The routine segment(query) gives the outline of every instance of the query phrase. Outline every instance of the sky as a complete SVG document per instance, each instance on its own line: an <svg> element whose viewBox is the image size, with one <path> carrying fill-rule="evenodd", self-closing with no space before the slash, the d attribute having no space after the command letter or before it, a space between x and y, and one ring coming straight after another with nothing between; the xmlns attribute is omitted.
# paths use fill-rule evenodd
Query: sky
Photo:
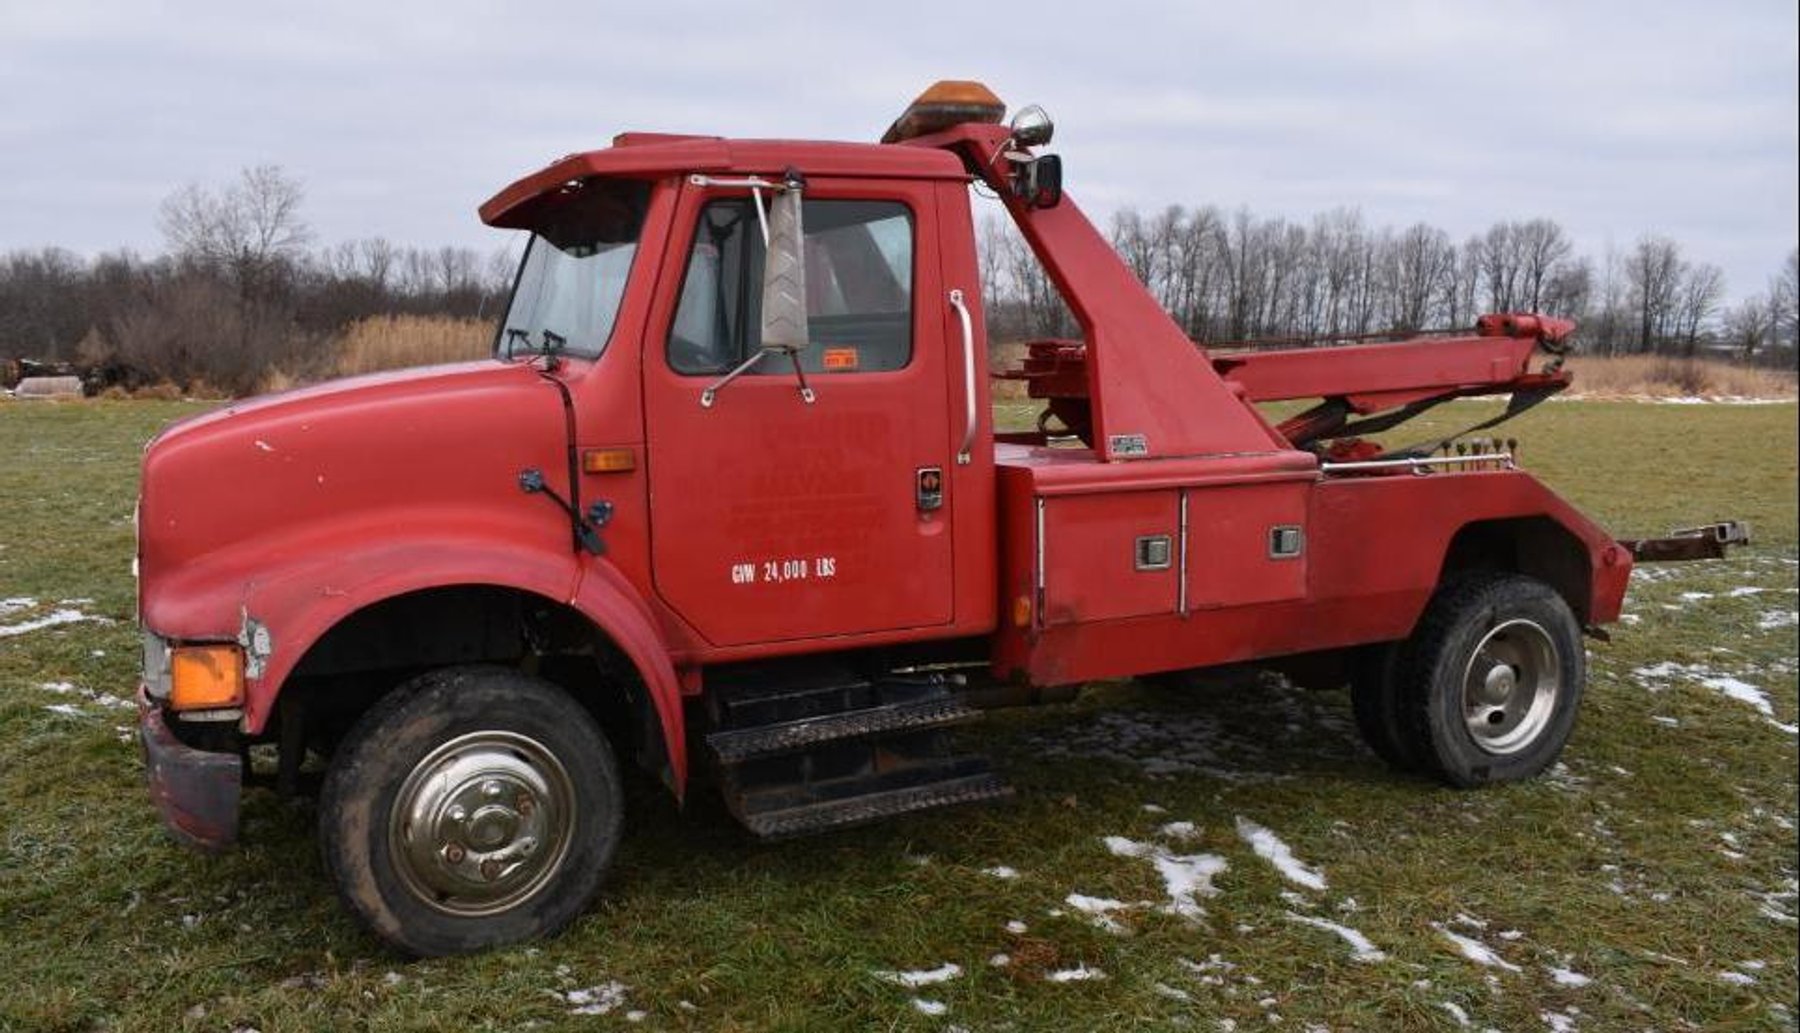
<svg viewBox="0 0 1800 1033"><path fill-rule="evenodd" d="M1652 231L1679 240L1688 259L1722 266L1732 299L1762 291L1800 235L1800 28L1793 0L1636 0L1184 3L828 3L816 0L720 5L553 0L513 3L310 0L303 4L0 0L0 250L56 245L87 255L122 247L160 252L159 202L187 182L224 186L244 167L275 163L305 184L304 216L321 244L378 234L407 245L504 247L510 236L480 225L474 209L503 186L564 154L599 147L625 129L874 141L911 98L937 78L980 78L1013 106L1040 102L1055 117L1066 191L1099 221L1121 206L1211 205L1303 220L1338 206L1358 208L1371 225L1437 224L1459 239L1500 219L1553 218L1595 259Z"/></svg>

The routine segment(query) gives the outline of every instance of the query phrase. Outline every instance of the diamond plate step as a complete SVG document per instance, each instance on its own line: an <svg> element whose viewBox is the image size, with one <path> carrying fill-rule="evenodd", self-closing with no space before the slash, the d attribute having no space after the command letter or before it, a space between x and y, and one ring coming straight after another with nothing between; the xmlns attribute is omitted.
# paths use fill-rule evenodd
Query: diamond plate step
<svg viewBox="0 0 1800 1033"><path fill-rule="evenodd" d="M939 698L869 708L769 725L716 732L707 736L707 742L720 762L730 764L754 758L789 752L812 745L896 731L950 726L979 717L979 712L952 698Z"/></svg>
<svg viewBox="0 0 1800 1033"><path fill-rule="evenodd" d="M1010 797L1013 791L998 775L983 773L881 792L871 793L743 816L743 821L752 832L765 839L778 839L872 823L890 817L938 807L994 800Z"/></svg>

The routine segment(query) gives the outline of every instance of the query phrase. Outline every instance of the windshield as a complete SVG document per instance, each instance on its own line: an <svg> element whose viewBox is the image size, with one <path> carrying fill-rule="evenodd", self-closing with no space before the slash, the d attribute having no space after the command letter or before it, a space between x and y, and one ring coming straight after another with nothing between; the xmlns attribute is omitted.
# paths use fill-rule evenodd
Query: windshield
<svg viewBox="0 0 1800 1033"><path fill-rule="evenodd" d="M610 337L637 248L649 191L647 182L595 179L569 184L556 198L548 199L524 256L507 314L496 337L495 354L501 357L552 352L592 359L601 355Z"/></svg>

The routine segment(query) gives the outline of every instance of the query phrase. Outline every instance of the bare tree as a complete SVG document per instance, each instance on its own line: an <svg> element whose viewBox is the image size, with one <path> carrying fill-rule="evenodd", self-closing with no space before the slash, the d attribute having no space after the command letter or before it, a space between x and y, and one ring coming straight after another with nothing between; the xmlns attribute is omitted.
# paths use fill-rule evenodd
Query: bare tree
<svg viewBox="0 0 1800 1033"><path fill-rule="evenodd" d="M1800 348L1800 249L1790 251L1781 270L1772 281L1770 292L1770 304L1773 314L1773 334L1776 341L1791 349Z"/></svg>
<svg viewBox="0 0 1800 1033"><path fill-rule="evenodd" d="M1682 279L1677 296L1676 329L1684 356L1692 357L1696 352L1703 329L1717 308L1724 291L1723 271L1715 265L1704 263L1688 269Z"/></svg>
<svg viewBox="0 0 1800 1033"><path fill-rule="evenodd" d="M1516 251L1520 264L1520 302L1527 311L1542 311L1545 307L1545 289L1555 270L1571 254L1572 246L1559 224L1546 218L1538 218L1513 225L1512 232Z"/></svg>
<svg viewBox="0 0 1800 1033"><path fill-rule="evenodd" d="M1723 327L1725 341L1742 360L1749 361L1768 345L1773 335L1776 311L1769 298L1758 295L1745 300L1725 313Z"/></svg>
<svg viewBox="0 0 1800 1033"><path fill-rule="evenodd" d="M1668 338L1684 267L1678 244L1669 238L1649 234L1638 241L1627 262L1627 278L1630 285L1632 306L1637 316L1638 339L1635 351L1651 351Z"/></svg>
<svg viewBox="0 0 1800 1033"><path fill-rule="evenodd" d="M243 169L236 183L217 191L190 182L163 201L160 216L161 228L177 258L222 272L230 278L242 299L251 300L269 292L279 268L297 258L313 235L299 214L305 193L300 183L275 164Z"/></svg>

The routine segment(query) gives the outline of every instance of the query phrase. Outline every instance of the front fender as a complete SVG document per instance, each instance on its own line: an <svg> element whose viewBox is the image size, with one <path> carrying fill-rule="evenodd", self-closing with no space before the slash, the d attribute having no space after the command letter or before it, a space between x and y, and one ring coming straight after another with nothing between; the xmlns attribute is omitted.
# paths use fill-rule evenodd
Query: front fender
<svg viewBox="0 0 1800 1033"><path fill-rule="evenodd" d="M443 531L433 534L409 533L404 541L338 543L336 548L259 543L259 564L252 566L222 555L218 563L193 565L144 594L142 623L154 632L178 640L238 640L247 650L244 730L253 734L263 731L284 681L320 638L346 618L375 603L414 591L459 585L488 585L517 589L572 606L618 646L636 668L658 713L674 790L680 794L686 777L685 738L679 684L665 643L637 589L605 560L591 560L585 574L571 551L521 545L532 536L495 536ZM284 555L301 558L284 564L271 560Z"/></svg>

